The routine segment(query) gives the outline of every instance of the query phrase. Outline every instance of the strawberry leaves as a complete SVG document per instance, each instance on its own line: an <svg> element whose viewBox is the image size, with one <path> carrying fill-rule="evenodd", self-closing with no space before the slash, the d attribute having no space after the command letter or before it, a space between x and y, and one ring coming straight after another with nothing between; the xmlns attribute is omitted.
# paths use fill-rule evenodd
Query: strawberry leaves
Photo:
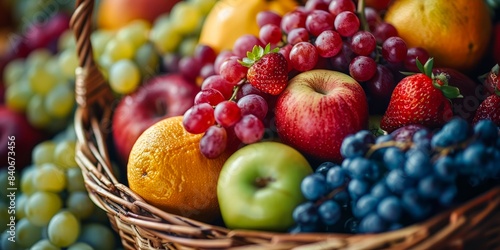
<svg viewBox="0 0 500 250"><path fill-rule="evenodd" d="M252 51L248 51L247 53L247 57L243 58L240 62L243 66L250 67L256 62L261 59L264 55L271 53L277 53L279 50L278 46L272 50L270 48L270 44L267 44L265 48L260 47L262 46L255 45L252 49Z"/></svg>

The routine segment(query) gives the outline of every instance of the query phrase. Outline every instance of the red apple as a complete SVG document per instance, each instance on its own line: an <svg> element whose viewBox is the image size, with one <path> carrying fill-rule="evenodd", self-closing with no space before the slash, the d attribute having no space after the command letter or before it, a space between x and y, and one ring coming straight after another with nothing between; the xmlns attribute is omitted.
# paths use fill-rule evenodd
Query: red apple
<svg viewBox="0 0 500 250"><path fill-rule="evenodd" d="M290 80L287 87L278 98L275 110L277 133L283 142L318 160L340 162L342 158L340 148L343 139L348 135L368 127L368 105L364 90L359 83L346 74L329 70L311 70L299 74Z"/></svg>
<svg viewBox="0 0 500 250"><path fill-rule="evenodd" d="M0 146L0 157L2 160L0 164L1 168L9 167L9 162L14 163L16 171L20 171L31 163L31 152L35 145L48 137L48 135L39 130L38 130L31 126L26 117L22 114L14 112L5 106L1 105L0 108Z"/></svg>
<svg viewBox="0 0 500 250"><path fill-rule="evenodd" d="M196 95L200 89L194 82L189 81L179 74L165 74L153 78L143 85L134 93L123 98L118 104L113 115L113 131L112 131L114 142L118 156L123 163L127 163L129 154L135 142L142 132L155 123L167 117L182 115L192 106Z"/></svg>

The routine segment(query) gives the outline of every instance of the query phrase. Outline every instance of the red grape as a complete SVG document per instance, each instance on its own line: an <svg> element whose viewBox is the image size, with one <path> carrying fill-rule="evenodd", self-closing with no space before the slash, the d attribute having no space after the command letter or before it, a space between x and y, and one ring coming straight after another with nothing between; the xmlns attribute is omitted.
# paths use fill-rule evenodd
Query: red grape
<svg viewBox="0 0 500 250"><path fill-rule="evenodd" d="M257 142L263 138L264 132L264 126L261 120L252 114L244 115L241 120L237 122L234 128L235 133L238 138L245 144L249 144Z"/></svg>
<svg viewBox="0 0 500 250"><path fill-rule="evenodd" d="M288 33L287 38L287 40L289 44L294 45L299 42L308 42L310 38L309 35L309 33L306 28L300 27L298 28L293 29Z"/></svg>
<svg viewBox="0 0 500 250"><path fill-rule="evenodd" d="M353 1L351 0L332 0L329 5L328 9L331 14L335 17L339 14L344 11L354 12L356 11L356 7Z"/></svg>
<svg viewBox="0 0 500 250"><path fill-rule="evenodd" d="M306 11L321 10L328 11L329 3L329 1L327 0L308 0L305 4L305 9Z"/></svg>
<svg viewBox="0 0 500 250"><path fill-rule="evenodd" d="M289 33L292 29L301 27L305 28L305 24L307 16L305 13L297 10L294 10L294 11L286 13L282 18L280 26L284 33Z"/></svg>
<svg viewBox="0 0 500 250"><path fill-rule="evenodd" d="M237 58L233 57L224 62L221 66L220 71L220 75L227 81L234 86L235 85L244 78L245 78L248 70L248 68L242 65Z"/></svg>
<svg viewBox="0 0 500 250"><path fill-rule="evenodd" d="M416 59L418 58L419 61L423 64L428 61L429 57L430 57L428 52L424 48L418 47L413 47L408 49L406 57L404 61L404 66L408 71L415 72L419 72L419 70L416 65Z"/></svg>
<svg viewBox="0 0 500 250"><path fill-rule="evenodd" d="M209 127L215 124L214 113L214 108L210 104L206 103L202 103L193 106L184 113L183 120L183 125L187 132L191 133L196 134L204 133Z"/></svg>
<svg viewBox="0 0 500 250"><path fill-rule="evenodd" d="M242 84L237 94L237 98L238 100L242 98L247 95L254 94L264 97L265 96L269 95L265 93L256 88L250 84Z"/></svg>
<svg viewBox="0 0 500 250"><path fill-rule="evenodd" d="M214 106L221 102L225 100L225 99L221 92L217 90L212 88L207 88L209 89L204 89L197 93L197 94L194 99L194 104L208 103L212 106Z"/></svg>
<svg viewBox="0 0 500 250"><path fill-rule="evenodd" d="M323 10L314 10L307 16L305 26L306 24L306 28L313 36L317 36L322 32L326 30L332 30L333 28L334 17L328 12Z"/></svg>
<svg viewBox="0 0 500 250"><path fill-rule="evenodd" d="M194 53L194 57L203 65L204 65L208 63L214 63L215 59L216 59L217 55L214 49L208 45L198 44L195 49Z"/></svg>
<svg viewBox="0 0 500 250"><path fill-rule="evenodd" d="M206 132L202 137L200 141L199 146L201 153L206 157L210 159L216 158L222 154L225 150L227 146L227 133L225 128L216 125L212 125L214 126L209 127Z"/></svg>
<svg viewBox="0 0 500 250"><path fill-rule="evenodd" d="M406 58L408 49L406 44L402 38L398 37L390 37L383 42L382 47L382 57L386 60L391 63L398 63L404 61Z"/></svg>
<svg viewBox="0 0 500 250"><path fill-rule="evenodd" d="M259 37L264 44L268 44L268 43L272 44L276 44L280 42L282 38L282 34L281 29L280 27L274 24L267 24L260 28L259 35Z"/></svg>
<svg viewBox="0 0 500 250"><path fill-rule="evenodd" d="M216 106L214 112L215 121L220 125L224 127L230 127L236 123L241 119L241 111L236 102L232 101L223 101Z"/></svg>
<svg viewBox="0 0 500 250"><path fill-rule="evenodd" d="M244 96L238 100L237 104L240 109L241 109L241 113L243 116L248 114L252 114L256 116L258 118L262 120L266 117L268 110L268 105L266 101L262 96L255 94L251 94Z"/></svg>
<svg viewBox="0 0 500 250"><path fill-rule="evenodd" d="M392 73L385 65L377 65L377 70L375 74L366 84L368 90L372 98L378 101L389 101L396 84Z"/></svg>
<svg viewBox="0 0 500 250"><path fill-rule="evenodd" d="M215 70L216 74L220 74L220 67L224 61L225 62L228 59L233 56L235 56L233 52L229 50L222 50L217 56L214 63L214 72Z"/></svg>
<svg viewBox="0 0 500 250"><path fill-rule="evenodd" d="M202 79L204 79L208 78L208 77L216 74L214 69L214 65L210 63L206 63L201 69L199 75Z"/></svg>
<svg viewBox="0 0 500 250"><path fill-rule="evenodd" d="M340 13L335 17L334 26L336 30L341 36L345 37L349 37L359 30L360 24L360 22L358 18L355 13L348 11L344 11Z"/></svg>
<svg viewBox="0 0 500 250"><path fill-rule="evenodd" d="M320 56L327 58L332 57L338 54L342 49L342 47L343 43L342 38L336 31L330 30L325 30L319 35L315 41L315 45Z"/></svg>
<svg viewBox="0 0 500 250"><path fill-rule="evenodd" d="M171 53L167 53L162 57L163 69L167 72L179 72L179 61L181 60L182 56L178 55L180 54Z"/></svg>
<svg viewBox="0 0 500 250"><path fill-rule="evenodd" d="M376 40L375 38L370 32L366 31L358 31L352 36L351 43L351 48L354 53L358 55L368 56L369 55L375 50L376 46Z"/></svg>
<svg viewBox="0 0 500 250"><path fill-rule="evenodd" d="M188 79L193 80L199 75L201 69L201 65L195 58L190 56L186 56L186 57L181 58L179 62L179 72Z"/></svg>
<svg viewBox="0 0 500 250"><path fill-rule="evenodd" d="M212 88L217 90L222 93L225 99L229 99L232 96L233 90L234 85L231 84L224 79L219 75L212 75L204 80L202 83L201 88L202 90Z"/></svg>
<svg viewBox="0 0 500 250"><path fill-rule="evenodd" d="M345 43L343 43L341 51L335 56L330 59L332 67L334 70L346 73L350 72L349 71L349 64L351 61L353 57L353 53L350 47Z"/></svg>
<svg viewBox="0 0 500 250"><path fill-rule="evenodd" d="M383 42L390 37L397 36L398 36L398 34L397 30L392 24L385 22L380 22L375 28L374 32L373 30L373 35L374 35L378 43L382 43Z"/></svg>
<svg viewBox="0 0 500 250"><path fill-rule="evenodd" d="M369 27L370 31L374 31L376 27L382 20L379 14L374 8L370 7L365 7L365 17Z"/></svg>
<svg viewBox="0 0 500 250"><path fill-rule="evenodd" d="M351 62L349 65L349 72L352 77L357 81L359 82L363 82L368 80L372 78L375 74L376 73L377 65L374 59L370 57L364 56L356 56Z"/></svg>
<svg viewBox="0 0 500 250"><path fill-rule="evenodd" d="M307 71L313 69L316 64L318 60L318 52L315 46L308 42L299 42L293 46L290 52L290 61L294 69L302 72Z"/></svg>
<svg viewBox="0 0 500 250"><path fill-rule="evenodd" d="M233 49L233 53L237 56L241 58L247 57L246 56L248 51L252 51L253 47L256 45L263 47L265 46L261 41L259 38L254 35L248 34L247 34L240 37L234 42Z"/></svg>
<svg viewBox="0 0 500 250"><path fill-rule="evenodd" d="M293 68L293 67L290 60L290 52L293 46L290 44L288 44L280 48L279 53L280 53L284 56L287 61L287 65L288 71L289 73Z"/></svg>
<svg viewBox="0 0 500 250"><path fill-rule="evenodd" d="M257 23L259 27L260 28L267 24L273 24L278 26L282 25L281 24L282 17L276 13L272 11L260 11L257 15L256 20L257 18Z"/></svg>

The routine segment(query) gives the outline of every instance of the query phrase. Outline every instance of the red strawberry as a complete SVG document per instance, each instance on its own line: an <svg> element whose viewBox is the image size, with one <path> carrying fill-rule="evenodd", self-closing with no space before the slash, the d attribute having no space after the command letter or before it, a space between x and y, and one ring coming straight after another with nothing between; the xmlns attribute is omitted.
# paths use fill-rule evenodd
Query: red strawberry
<svg viewBox="0 0 500 250"><path fill-rule="evenodd" d="M247 74L247 81L253 86L263 92L273 95L278 95L284 90L288 82L288 67L286 59L281 53L278 53L278 48L271 50L269 43L264 50L261 46L255 46L252 51L247 53L247 57L240 63L243 65L249 67Z"/></svg>
<svg viewBox="0 0 500 250"><path fill-rule="evenodd" d="M495 89L499 89L500 91L500 68L499 64L494 65L492 68L489 72L484 75L485 79L484 80L484 85L489 92L489 93L493 94L495 93Z"/></svg>
<svg viewBox="0 0 500 250"><path fill-rule="evenodd" d="M492 121L498 126L500 126L500 98L499 93L488 96L482 103L481 103L476 111L473 121L473 124L475 124L479 121L484 119L488 119Z"/></svg>
<svg viewBox="0 0 500 250"><path fill-rule="evenodd" d="M453 113L451 103L447 98L461 97L459 89L448 85L447 78L442 74L434 75L432 72L433 59L432 58L423 65L419 62L416 63L422 73L415 74L407 76L400 81L395 88L391 97L389 105L381 121L381 128L389 133L401 127L412 124L419 124L431 128L438 127L444 124L453 117Z"/></svg>

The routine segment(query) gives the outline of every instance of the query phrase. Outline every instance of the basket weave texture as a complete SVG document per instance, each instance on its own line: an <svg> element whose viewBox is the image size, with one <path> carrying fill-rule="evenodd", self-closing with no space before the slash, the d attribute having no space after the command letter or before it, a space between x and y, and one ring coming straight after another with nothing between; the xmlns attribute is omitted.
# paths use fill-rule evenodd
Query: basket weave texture
<svg viewBox="0 0 500 250"><path fill-rule="evenodd" d="M111 129L111 117L113 110L114 97L107 83L95 64L90 41L90 35L92 31L92 14L94 7L94 0L77 0L76 8L71 21L71 26L76 36L79 61L76 84L76 99L78 106L75 116L75 126L77 137L76 160L82 170L86 186L90 196L94 203L106 212L113 228L119 235L125 249L305 249L492 249L500 249L500 186L495 187L479 197L451 210L440 213L422 223L413 225L396 231L371 235L329 234L325 233L303 234L293 234L253 231L233 230L192 220L178 215L167 213L147 203L125 185L119 182L113 170L108 147L109 133Z"/></svg>

